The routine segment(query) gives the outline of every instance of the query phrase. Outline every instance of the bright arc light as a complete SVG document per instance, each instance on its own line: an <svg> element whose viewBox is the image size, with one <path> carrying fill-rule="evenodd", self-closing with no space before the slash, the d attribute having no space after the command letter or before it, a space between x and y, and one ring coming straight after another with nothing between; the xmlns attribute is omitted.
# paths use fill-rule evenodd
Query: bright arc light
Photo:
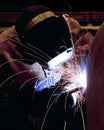
<svg viewBox="0 0 104 130"><path fill-rule="evenodd" d="M68 85L64 88L68 88L66 90L68 91L72 89L73 88L83 88L85 90L87 86L87 80L86 67L82 70L83 69L78 70L78 72L73 75L72 80L73 80L71 84Z"/></svg>
<svg viewBox="0 0 104 130"><path fill-rule="evenodd" d="M86 89L87 85L87 79L86 68L83 69L85 70L81 70L81 72L79 74L79 82L83 88L84 89Z"/></svg>
<svg viewBox="0 0 104 130"><path fill-rule="evenodd" d="M73 101L74 99L74 104L72 105L75 105L79 97L80 100L79 94L80 92L80 88L82 88L81 91L82 89L83 93L85 92L87 85L87 79L86 66L85 66L81 68L76 75L74 75L73 79L74 77L74 82L71 84L67 84L69 85L65 86L65 89L67 92L70 91L75 88L79 88L79 91L75 92L72 93Z"/></svg>

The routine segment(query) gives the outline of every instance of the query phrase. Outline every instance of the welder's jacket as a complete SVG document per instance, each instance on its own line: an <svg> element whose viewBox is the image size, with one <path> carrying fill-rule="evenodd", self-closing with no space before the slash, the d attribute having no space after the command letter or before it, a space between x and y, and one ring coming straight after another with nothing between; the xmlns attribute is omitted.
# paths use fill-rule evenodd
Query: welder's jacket
<svg viewBox="0 0 104 130"><path fill-rule="evenodd" d="M54 89L55 88L45 89L41 92L37 92L34 88L34 85L37 80L37 75L34 71L30 69L31 63L31 62L27 60L28 58L23 56L19 49L18 48L18 43L20 43L17 32L16 31L14 26L0 34L0 129L3 130L8 130L6 129L14 130L19 130L23 129L28 130L39 130L43 127L43 130L62 130L66 129L71 130L76 130L78 129L82 130L84 125L83 125L85 121L81 115L82 114L79 106L78 110L77 107L73 105L73 100L70 94L67 97L67 93L62 93L58 95L57 94L58 90L53 95ZM35 61L33 57L29 58L32 59L32 63L36 62ZM85 111L84 106L84 104L82 108L84 112ZM12 42L15 41L17 42Z"/></svg>

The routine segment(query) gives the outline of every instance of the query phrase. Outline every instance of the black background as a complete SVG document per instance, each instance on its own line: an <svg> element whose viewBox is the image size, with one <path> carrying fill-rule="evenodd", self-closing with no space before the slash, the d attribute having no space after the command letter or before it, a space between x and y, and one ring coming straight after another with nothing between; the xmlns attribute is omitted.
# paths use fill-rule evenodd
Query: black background
<svg viewBox="0 0 104 130"><path fill-rule="evenodd" d="M0 11L22 11L20 10L29 5L43 4L46 5L51 9L54 11L70 11L70 10L74 12L75 11L104 11L103 0L0 0Z"/></svg>

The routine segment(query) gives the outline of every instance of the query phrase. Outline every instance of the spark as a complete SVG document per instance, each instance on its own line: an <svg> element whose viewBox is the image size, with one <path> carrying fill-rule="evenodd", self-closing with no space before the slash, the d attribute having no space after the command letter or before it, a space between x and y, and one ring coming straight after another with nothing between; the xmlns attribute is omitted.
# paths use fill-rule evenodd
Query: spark
<svg viewBox="0 0 104 130"><path fill-rule="evenodd" d="M87 86L87 73L86 64L87 63L83 62L79 65L76 65L75 69L72 65L70 69L68 67L66 72L67 74L68 75L64 78L67 78L67 82L69 81L68 85L67 83L66 85L64 88L65 91L68 92L69 92L73 89L77 89L77 91L73 92L72 95L74 101L74 105L76 105L76 103L78 100L82 100L82 98Z"/></svg>

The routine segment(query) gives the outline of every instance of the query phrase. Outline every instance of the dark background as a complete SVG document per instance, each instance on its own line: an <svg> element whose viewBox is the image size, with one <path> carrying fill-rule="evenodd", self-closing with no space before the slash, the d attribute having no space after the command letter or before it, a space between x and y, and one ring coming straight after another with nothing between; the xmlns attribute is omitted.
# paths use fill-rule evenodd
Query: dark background
<svg viewBox="0 0 104 130"><path fill-rule="evenodd" d="M79 21L82 26L84 26L94 34L95 34L98 29L103 22L104 20L104 7L103 0L0 0L0 32L4 31L7 28L15 24L16 19L21 13L23 9L24 8L28 6L33 5L42 4L47 6L53 11L57 14L63 13L62 12L71 14L75 19Z"/></svg>
<svg viewBox="0 0 104 130"><path fill-rule="evenodd" d="M104 11L103 0L0 0L0 11L21 11L21 9L29 5L42 4L46 5L51 9L54 11L70 11L70 10L74 12L75 11Z"/></svg>

